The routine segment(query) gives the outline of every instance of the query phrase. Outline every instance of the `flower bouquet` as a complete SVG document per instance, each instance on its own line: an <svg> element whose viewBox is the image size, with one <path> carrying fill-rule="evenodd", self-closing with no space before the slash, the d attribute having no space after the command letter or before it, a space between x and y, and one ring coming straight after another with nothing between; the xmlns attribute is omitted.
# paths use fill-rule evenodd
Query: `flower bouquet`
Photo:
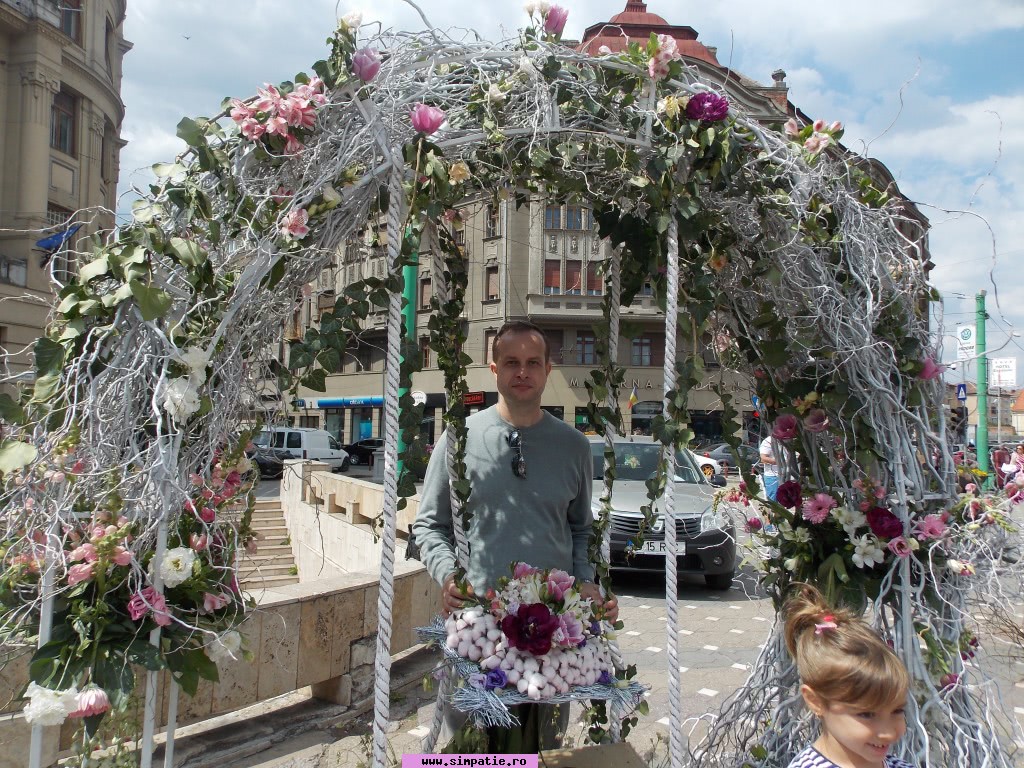
<svg viewBox="0 0 1024 768"><path fill-rule="evenodd" d="M512 578L501 578L498 590L488 590L484 603L469 606L444 619L437 617L432 625L418 630L421 640L440 647L459 684L452 696L452 704L479 725L510 727L515 722L508 707L529 702L564 703L578 699L619 700L630 710L638 705L644 689L637 683L616 680L609 642L613 636L601 626L600 608L581 598L572 575L557 569L541 570L520 562L512 565Z"/></svg>

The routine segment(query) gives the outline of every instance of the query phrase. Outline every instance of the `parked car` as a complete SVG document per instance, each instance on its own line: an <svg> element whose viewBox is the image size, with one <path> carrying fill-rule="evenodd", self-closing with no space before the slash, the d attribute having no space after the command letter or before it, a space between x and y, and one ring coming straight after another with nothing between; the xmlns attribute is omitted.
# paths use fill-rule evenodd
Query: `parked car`
<svg viewBox="0 0 1024 768"><path fill-rule="evenodd" d="M723 474L728 475L731 470L737 470L738 466L731 446L727 443L717 443L700 450L696 453L717 461L722 467ZM742 444L738 448L739 456L751 465L755 473L759 472L762 468L760 462L760 454L757 446Z"/></svg>
<svg viewBox="0 0 1024 768"><path fill-rule="evenodd" d="M383 448L384 444L384 439L380 437L362 439L342 447L349 455L351 464L356 465L371 465L373 461L374 451Z"/></svg>
<svg viewBox="0 0 1024 768"><path fill-rule="evenodd" d="M351 462L348 454L333 436L322 429L288 427L265 427L253 440L257 455L270 452L266 449L275 449L272 453L282 460L287 459L307 459L319 461L328 464L332 471L348 471Z"/></svg>
<svg viewBox="0 0 1024 768"><path fill-rule="evenodd" d="M275 479L283 476L284 460L291 458L290 451L274 448L267 445L257 445L247 454L257 469L260 479Z"/></svg>
<svg viewBox="0 0 1024 768"><path fill-rule="evenodd" d="M718 486L724 486L726 482L720 463L714 459L700 454L692 450L688 450L691 456L698 465L701 471L712 484Z"/></svg>
<svg viewBox="0 0 1024 768"><path fill-rule="evenodd" d="M676 458L677 467L672 489L674 494L677 541L677 568L679 573L702 575L708 588L728 589L732 583L736 562L736 537L733 522L711 509L714 488L688 451L679 451ZM646 482L656 471L662 445L643 438L623 438L615 441L616 473L612 491L610 530L610 566L616 570L641 572L664 571L666 550L664 514L656 514L653 525L644 533L642 543L638 536L643 518L640 508L648 503ZM594 467L593 508L595 519L601 510L600 498L604 490L604 440L592 438L591 445Z"/></svg>

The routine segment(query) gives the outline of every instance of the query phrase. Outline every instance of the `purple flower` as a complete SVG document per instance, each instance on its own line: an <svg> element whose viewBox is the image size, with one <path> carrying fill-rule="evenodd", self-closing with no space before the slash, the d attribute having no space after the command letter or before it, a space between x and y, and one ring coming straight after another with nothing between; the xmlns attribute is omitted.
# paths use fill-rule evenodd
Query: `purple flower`
<svg viewBox="0 0 1024 768"><path fill-rule="evenodd" d="M410 112L410 117L413 128L417 131L426 135L430 135L436 132L444 122L446 118L444 111L434 107L421 103L417 103Z"/></svg>
<svg viewBox="0 0 1024 768"><path fill-rule="evenodd" d="M827 413L822 409L816 408L809 411L803 420L804 429L812 433L820 433L828 429L829 425L829 419Z"/></svg>
<svg viewBox="0 0 1024 768"><path fill-rule="evenodd" d="M519 580L531 575L535 575L541 572L537 569L524 562L516 562L513 567L513 577L515 580Z"/></svg>
<svg viewBox="0 0 1024 768"><path fill-rule="evenodd" d="M475 688L481 689L485 688L487 677L487 675L480 673L473 673L468 676L467 681L469 685Z"/></svg>
<svg viewBox="0 0 1024 768"><path fill-rule="evenodd" d="M603 670L598 679L598 683L606 685L610 685L613 681L611 676L607 670Z"/></svg>
<svg viewBox="0 0 1024 768"><path fill-rule="evenodd" d="M507 677L505 672L502 669L498 668L487 673L484 685L486 690L500 689L505 687L507 683Z"/></svg>
<svg viewBox="0 0 1024 768"><path fill-rule="evenodd" d="M375 77L379 70L381 65L381 58L380 54L376 49L369 47L365 47L355 52L352 58L351 68L354 75L364 82L369 82Z"/></svg>
<svg viewBox="0 0 1024 768"><path fill-rule="evenodd" d="M562 633L561 645L572 647L578 646L585 640L583 632L583 625L573 614L567 613L558 616L559 626Z"/></svg>
<svg viewBox="0 0 1024 768"><path fill-rule="evenodd" d="M772 432L772 436L779 440L788 440L792 439L797 435L798 425L799 422L795 416L791 414L782 414L775 420Z"/></svg>
<svg viewBox="0 0 1024 768"><path fill-rule="evenodd" d="M559 628L560 624L557 616L553 615L546 605L540 603L520 605L514 615L510 612L501 622L501 628L511 645L518 650L525 651L535 656L540 656L549 652L552 645L552 634Z"/></svg>
<svg viewBox="0 0 1024 768"><path fill-rule="evenodd" d="M686 108L686 114L689 119L704 122L717 122L725 119L728 115L729 103L725 97L711 92L700 92L689 98Z"/></svg>
<svg viewBox="0 0 1024 768"><path fill-rule="evenodd" d="M755 532L761 530L763 526L763 522L760 517L752 516L746 520L746 528L747 532Z"/></svg>
<svg viewBox="0 0 1024 768"><path fill-rule="evenodd" d="M568 10L558 5L552 5L549 10L544 20L544 28L546 32L556 35L561 35L566 23L568 15Z"/></svg>
<svg viewBox="0 0 1024 768"><path fill-rule="evenodd" d="M592 635L597 636L601 635L601 628L600 623L596 620L592 620L590 623L590 631Z"/></svg>
<svg viewBox="0 0 1024 768"><path fill-rule="evenodd" d="M867 521L870 529L878 538L891 539L902 536L903 532L903 525L899 518L890 511L881 507L873 507L866 512Z"/></svg>
<svg viewBox="0 0 1024 768"><path fill-rule="evenodd" d="M799 482L793 481L786 481L778 487L776 495L776 501L784 507L794 509L800 505L802 501L802 494Z"/></svg>

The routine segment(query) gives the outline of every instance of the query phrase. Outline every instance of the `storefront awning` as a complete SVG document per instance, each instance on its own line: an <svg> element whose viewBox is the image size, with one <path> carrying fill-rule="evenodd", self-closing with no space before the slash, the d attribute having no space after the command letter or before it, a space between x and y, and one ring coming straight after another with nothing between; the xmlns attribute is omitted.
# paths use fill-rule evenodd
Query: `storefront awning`
<svg viewBox="0 0 1024 768"><path fill-rule="evenodd" d="M324 398L310 399L298 399L294 401L294 406L298 408L323 409L332 408L359 407L378 407L383 405L383 396L366 396L364 397Z"/></svg>

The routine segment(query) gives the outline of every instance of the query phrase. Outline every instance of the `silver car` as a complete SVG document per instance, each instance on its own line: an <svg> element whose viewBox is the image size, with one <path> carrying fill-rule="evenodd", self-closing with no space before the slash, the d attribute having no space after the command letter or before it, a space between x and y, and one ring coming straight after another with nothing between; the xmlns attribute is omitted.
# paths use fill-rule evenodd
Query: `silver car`
<svg viewBox="0 0 1024 768"><path fill-rule="evenodd" d="M652 525L640 536L642 519L641 507L649 503L646 482L655 474L661 450L661 444L642 438L620 438L614 443L616 462L610 529L611 567L616 570L642 572L664 570L666 550L663 514L658 510ZM725 516L710 510L714 489L687 451L679 451L676 457L676 475L674 483L678 573L703 574L707 586L713 589L728 589L732 583L736 562L736 541L734 525ZM601 497L604 491L604 440L596 437L590 441L594 465L593 508L595 519L601 510Z"/></svg>

